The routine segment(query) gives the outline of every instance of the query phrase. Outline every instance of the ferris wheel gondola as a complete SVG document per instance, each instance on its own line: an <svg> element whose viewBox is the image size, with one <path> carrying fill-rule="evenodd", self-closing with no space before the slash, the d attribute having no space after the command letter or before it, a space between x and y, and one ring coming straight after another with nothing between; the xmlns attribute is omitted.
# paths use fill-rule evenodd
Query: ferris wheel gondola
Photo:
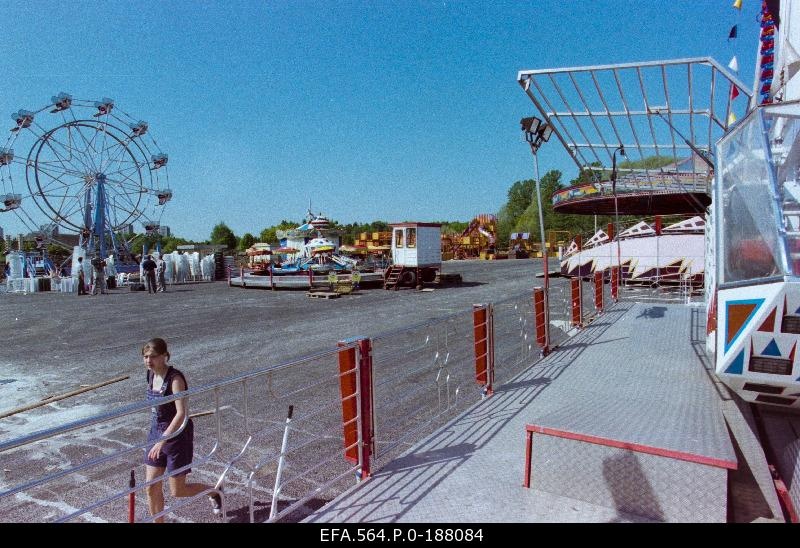
<svg viewBox="0 0 800 548"><path fill-rule="evenodd" d="M63 235L77 233L81 245L88 253L116 254L125 249L126 243L122 231L137 222L149 226L159 226L164 207L172 198L167 169L168 155L162 151L153 137L148 123L122 112L109 97L94 101L74 99L69 93L60 92L46 105L35 111L21 109L11 115L15 124L0 151L0 181L4 194L0 194L0 212L16 216L29 231L46 237L49 241L69 247Z"/></svg>

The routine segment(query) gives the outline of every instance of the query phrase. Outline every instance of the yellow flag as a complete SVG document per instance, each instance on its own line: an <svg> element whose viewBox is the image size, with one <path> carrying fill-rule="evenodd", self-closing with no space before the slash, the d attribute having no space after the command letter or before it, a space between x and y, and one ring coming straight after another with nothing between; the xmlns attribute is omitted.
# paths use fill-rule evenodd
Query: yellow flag
<svg viewBox="0 0 800 548"><path fill-rule="evenodd" d="M736 9L737 9L741 10L742 4L742 0L735 0L732 7Z"/></svg>
<svg viewBox="0 0 800 548"><path fill-rule="evenodd" d="M728 121L728 126L729 126L733 125L736 121L737 119L734 113L732 112L730 112L728 118L727 123Z"/></svg>

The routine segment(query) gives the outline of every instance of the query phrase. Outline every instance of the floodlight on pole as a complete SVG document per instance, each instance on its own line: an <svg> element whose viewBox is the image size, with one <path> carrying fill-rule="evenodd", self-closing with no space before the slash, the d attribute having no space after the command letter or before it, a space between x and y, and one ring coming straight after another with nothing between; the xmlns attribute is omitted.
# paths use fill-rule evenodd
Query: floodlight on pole
<svg viewBox="0 0 800 548"><path fill-rule="evenodd" d="M530 146L534 158L535 170L535 182L540 231L542 255L544 268L545 320L545 325L549 325L549 268L548 253L545 235L538 160L538 150L543 142L548 141L553 130L551 126L535 117L529 117L520 119L520 124L526 141ZM549 327L545 332L545 353L549 348Z"/></svg>

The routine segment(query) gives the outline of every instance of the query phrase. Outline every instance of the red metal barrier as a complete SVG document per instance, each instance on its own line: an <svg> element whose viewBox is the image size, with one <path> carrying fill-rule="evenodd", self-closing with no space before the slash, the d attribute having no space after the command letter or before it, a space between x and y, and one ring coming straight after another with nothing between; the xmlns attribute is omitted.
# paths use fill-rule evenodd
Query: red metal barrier
<svg viewBox="0 0 800 548"><path fill-rule="evenodd" d="M581 292L581 279L577 277L571 279L571 315L572 319L571 322L573 326L582 326Z"/></svg>
<svg viewBox="0 0 800 548"><path fill-rule="evenodd" d="M476 381L478 385L484 386L486 395L491 395L493 391L494 367L494 350L493 327L492 323L493 317L491 305L473 305L474 346L475 354L475 361Z"/></svg>
<svg viewBox="0 0 800 548"><path fill-rule="evenodd" d="M533 294L534 306L535 324L537 344L542 350L543 355L549 354L548 332L547 307L547 294L544 289L540 287L535 287Z"/></svg>
<svg viewBox="0 0 800 548"><path fill-rule="evenodd" d="M353 463L358 463L358 448L356 444L358 437L358 429L357 418L358 414L357 387L356 347L347 347L340 350L338 354L338 361L340 377L340 392L342 403L342 416L344 435L345 459ZM341 341L340 346L348 344Z"/></svg>
<svg viewBox="0 0 800 548"><path fill-rule="evenodd" d="M580 433L531 424L526 424L526 453L524 469L523 487L530 488L533 433L542 434L567 439L642 453L688 462L732 470L738 470L738 463L734 460L728 460L664 448Z"/></svg>
<svg viewBox="0 0 800 548"><path fill-rule="evenodd" d="M615 302L619 302L619 275L620 271L618 266L613 266L611 269L611 294L612 298Z"/></svg>
<svg viewBox="0 0 800 548"><path fill-rule="evenodd" d="M372 351L370 339L358 339L358 356L355 347L342 348L338 355L340 378L340 393L342 401L342 420L344 436L345 459L353 463L359 463L359 450L361 449L361 469L362 478L368 477L371 473L370 457L374 452L373 390L372 367ZM361 447L357 445L359 429L359 403L360 409ZM338 346L346 346L353 340L340 342Z"/></svg>
<svg viewBox="0 0 800 548"><path fill-rule="evenodd" d="M604 305L603 300L603 282L604 284L603 275L604 273L601 271L595 271L594 276L594 298L596 311L600 314L603 310Z"/></svg>

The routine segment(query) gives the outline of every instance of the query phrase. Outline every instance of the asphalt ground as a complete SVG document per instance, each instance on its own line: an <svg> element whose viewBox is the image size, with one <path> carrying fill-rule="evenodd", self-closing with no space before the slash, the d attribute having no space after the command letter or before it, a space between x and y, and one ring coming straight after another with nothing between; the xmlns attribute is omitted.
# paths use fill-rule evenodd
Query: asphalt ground
<svg viewBox="0 0 800 548"><path fill-rule="evenodd" d="M363 289L356 294L330 300L306 298L305 291L231 288L224 282L202 283L171 286L166 293L153 295L121 288L104 295L80 297L70 293L0 294L0 332L3 342L0 361L0 413L119 376L129 375L128 379L37 408L0 419L0 437L3 441L142 401L145 387L140 348L151 337L162 337L170 344L171 364L184 371L192 388L334 348L337 342L350 337L384 335L413 324L458 313L466 318L473 304L502 301L518 295L523 303L533 286L542 285L540 260L510 260L502 261L451 261L443 264L443 273L461 273L463 284L436 288L432 291ZM101 427L0 454L1 486L6 488L62 468L142 442L146 435L148 416L140 414L123 424ZM81 479L80 490L65 481L14 495L17 504L0 516L3 521L50 521L81 507L86 501L127 486L127 471L139 464L139 453L128 462L118 462ZM335 391L329 376L319 376L308 367L282 379L283 387L273 386L271 376L262 398L254 391L248 413L278 427L287 403L298 403L282 395L305 390L302 398L315 399L314 391ZM232 424L223 422L224 434L235 440L224 450L218 450L207 466L196 467L191 480L213 482L221 470L213 466L236 454L252 425ZM195 418L195 456L208 454L215 441L213 418ZM211 521L206 501L197 502L171 516L173 521ZM125 508L99 508L81 519L103 521L125 521ZM234 521L246 520L246 493L228 497L228 517ZM241 414L237 395L222 394L222 403L234 408L233 418ZM209 397L190 404L192 413L214 407ZM335 355L317 359L320 371L335 364ZM336 494L331 491L308 504L319 506ZM335 424L340 410L325 411ZM137 501L137 516L146 514L141 500ZM118 485L109 485L109 477L119 478ZM298 495L309 485L297 485ZM263 502L260 520L268 510ZM260 498L269 498L265 487Z"/></svg>

